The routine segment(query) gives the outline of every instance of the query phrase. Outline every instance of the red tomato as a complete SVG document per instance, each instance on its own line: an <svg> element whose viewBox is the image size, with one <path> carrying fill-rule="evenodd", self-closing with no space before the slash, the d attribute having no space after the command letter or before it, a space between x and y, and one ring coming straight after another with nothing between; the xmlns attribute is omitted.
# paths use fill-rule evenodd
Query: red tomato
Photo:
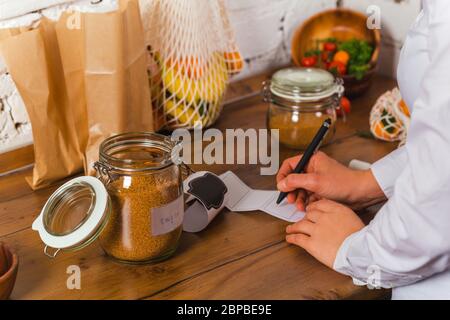
<svg viewBox="0 0 450 320"><path fill-rule="evenodd" d="M328 70L337 75L345 75L347 70L346 65L339 61L334 61L330 63L328 67Z"/></svg>
<svg viewBox="0 0 450 320"><path fill-rule="evenodd" d="M345 112L345 114L349 114L351 111L351 103L349 99L345 97L342 97L341 100L340 104L340 108L338 109L337 110L337 115L339 116L343 116L343 113L341 112Z"/></svg>
<svg viewBox="0 0 450 320"><path fill-rule="evenodd" d="M301 65L304 67L311 67L315 66L317 62L317 58L315 56L311 56L309 57L305 57L301 59Z"/></svg>
<svg viewBox="0 0 450 320"><path fill-rule="evenodd" d="M337 50L337 45L335 43L331 42L325 42L323 46L324 50L325 51L329 52L333 52Z"/></svg>

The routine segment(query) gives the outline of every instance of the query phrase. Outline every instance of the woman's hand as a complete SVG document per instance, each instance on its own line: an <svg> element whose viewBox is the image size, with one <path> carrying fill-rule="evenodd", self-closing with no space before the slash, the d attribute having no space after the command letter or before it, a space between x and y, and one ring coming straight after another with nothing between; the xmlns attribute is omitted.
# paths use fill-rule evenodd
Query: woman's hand
<svg viewBox="0 0 450 320"><path fill-rule="evenodd" d="M287 235L285 240L289 243L297 245L303 248L318 260L332 269L338 251L344 240L350 235L364 228L364 224L358 216L349 208L336 202L329 200L319 200L308 205L306 209L306 215L304 219L286 228Z"/></svg>
<svg viewBox="0 0 450 320"><path fill-rule="evenodd" d="M385 198L383 193L370 170L365 171L353 170L339 163L322 152L318 152L311 158L304 174L293 174L292 172L302 156L290 158L284 161L277 175L277 187L280 191L289 192L287 199L290 204L296 202L298 208L303 211L308 203L315 201L322 198L326 198L344 203L356 209L381 201Z"/></svg>

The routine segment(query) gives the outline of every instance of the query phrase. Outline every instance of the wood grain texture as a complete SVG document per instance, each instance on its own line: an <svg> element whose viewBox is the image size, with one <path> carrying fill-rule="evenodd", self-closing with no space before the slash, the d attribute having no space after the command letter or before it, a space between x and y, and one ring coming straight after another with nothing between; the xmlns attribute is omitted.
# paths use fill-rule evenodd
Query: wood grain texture
<svg viewBox="0 0 450 320"><path fill-rule="evenodd" d="M196 234L183 233L179 248L173 258L154 265L134 266L119 264L106 257L97 243L77 252L62 252L54 259L49 259L43 253L43 245L37 233L29 228L50 194L58 185L34 192L25 183L24 176L31 173L31 168L23 171L0 177L0 241L4 241L19 255L20 268L12 299L152 299L175 298L208 299L212 298L241 299L259 298L290 299L362 299L385 298L388 292L353 286L351 279L326 268L300 248L287 245L284 241L284 231L287 223L260 212L235 213L226 211L221 213L206 230ZM378 77L368 94L354 101L354 110L345 123L339 122L335 142L323 148L325 152L344 163L356 158L367 161L375 161L394 149L396 144L361 138L356 135L356 130L368 130L368 113L377 96L396 84L387 78ZM229 128L264 128L267 107L257 96L228 105L215 127L221 130ZM232 169L245 183L254 188L273 189L275 185L274 176L259 176L259 165L193 165L195 170L208 170L219 173ZM66 271L69 265L78 265L81 269L81 290L67 290L66 283L68 275ZM297 151L281 148L281 159L294 155ZM236 88L236 92L250 92L249 87L258 85L259 80L245 87ZM366 222L374 213L363 213Z"/></svg>
<svg viewBox="0 0 450 320"><path fill-rule="evenodd" d="M364 287L355 287L347 277L332 272L326 267L310 257L305 251L283 242L229 263L175 285L160 293L152 296L147 299L190 299L194 298L215 299L228 299L232 297L239 300L264 299L339 299L343 297L350 298L380 298L381 294L387 294L387 291L369 291Z"/></svg>
<svg viewBox="0 0 450 320"><path fill-rule="evenodd" d="M32 144L6 153L0 153L0 174L1 174L32 164L34 161L34 153Z"/></svg>

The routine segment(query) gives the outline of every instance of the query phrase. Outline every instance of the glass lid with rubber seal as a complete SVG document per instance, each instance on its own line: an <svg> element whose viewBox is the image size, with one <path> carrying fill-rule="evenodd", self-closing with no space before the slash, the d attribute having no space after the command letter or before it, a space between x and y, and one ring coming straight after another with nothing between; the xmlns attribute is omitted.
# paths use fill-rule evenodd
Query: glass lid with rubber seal
<svg viewBox="0 0 450 320"><path fill-rule="evenodd" d="M32 229L38 231L41 238L46 246L44 250L45 254L52 257L56 256L59 250L76 250L86 246L94 241L103 228L109 216L109 197L105 187L99 179L87 176L83 176L71 180L57 189L48 200L37 219L33 223ZM49 253L49 248L54 248L54 253Z"/></svg>
<svg viewBox="0 0 450 320"><path fill-rule="evenodd" d="M270 86L270 92L272 96L279 97L287 100L299 102L306 101L312 101L324 99L343 92L342 80L334 77L331 73L325 70L316 68L285 68L274 73L271 79Z"/></svg>

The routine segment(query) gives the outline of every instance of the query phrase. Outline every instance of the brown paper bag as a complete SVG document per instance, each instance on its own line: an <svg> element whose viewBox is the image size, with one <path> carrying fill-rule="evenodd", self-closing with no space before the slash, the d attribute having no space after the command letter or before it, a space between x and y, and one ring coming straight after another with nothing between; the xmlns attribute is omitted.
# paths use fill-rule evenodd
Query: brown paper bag
<svg viewBox="0 0 450 320"><path fill-rule="evenodd" d="M62 17L55 25L57 40L59 44L60 52L68 98L72 105L71 110L77 132L78 142L84 158L84 153L86 149L88 138L88 127L87 110L85 94L84 67L84 35L83 20L79 19L80 28L68 28L72 14L66 13Z"/></svg>
<svg viewBox="0 0 450 320"><path fill-rule="evenodd" d="M85 32L85 50L86 54L85 69L85 86L89 125L89 138L86 153L85 171L89 174L93 173L92 163L98 158L99 144L106 138L114 134L133 131L153 131L153 121L147 70L147 59L143 28L140 17L138 1L120 1L120 8L117 12L106 14L85 14L85 30L95 30L95 32Z"/></svg>
<svg viewBox="0 0 450 320"><path fill-rule="evenodd" d="M65 86L58 46L55 35L54 25L44 19L38 29L27 31L5 39L0 44L0 50L10 73L25 103L32 125L35 154L35 165L32 178L27 180L33 189L44 187L62 178L78 172L82 167L82 153L79 147L77 135L74 124L74 120L70 111L70 105Z"/></svg>
<svg viewBox="0 0 450 320"><path fill-rule="evenodd" d="M130 131L149 131L153 130L152 110L148 82L144 38L137 0L121 0L118 11L107 13L93 13L79 14L79 24L75 29L69 19L73 18L73 12L65 13L57 23L43 20L39 27L33 31L12 29L0 32L0 51L27 107L33 130L36 163L30 184L34 190L79 171L83 162L86 173L93 173L92 164L98 157L98 146L106 137L118 133Z"/></svg>
<svg viewBox="0 0 450 320"><path fill-rule="evenodd" d="M84 163L85 173L90 174L94 173L92 165L98 159L99 145L106 138L117 133L133 131L153 131L152 111L148 87L147 64L143 29L140 17L138 2L133 0L125 0L120 2L119 11L103 14L89 13L80 15L80 28L69 28L73 13L65 13L56 26L67 83L72 83L68 88L69 93L75 100L77 96L79 106L72 109L80 113L73 116L80 121L79 126L86 126L79 136L80 145L85 152ZM83 117L82 104L86 105Z"/></svg>

